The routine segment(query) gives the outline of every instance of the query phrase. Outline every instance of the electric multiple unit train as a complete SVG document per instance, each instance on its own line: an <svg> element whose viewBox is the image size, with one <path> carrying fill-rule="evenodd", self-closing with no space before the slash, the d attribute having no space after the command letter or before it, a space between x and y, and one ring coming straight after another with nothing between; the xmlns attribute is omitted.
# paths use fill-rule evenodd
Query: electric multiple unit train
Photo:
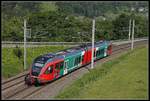
<svg viewBox="0 0 150 101"><path fill-rule="evenodd" d="M36 58L34 60L30 69L30 71L28 75L26 75L25 79L25 83L29 85L35 84L38 83L44 83L55 80L63 76L80 67L88 64L91 62L92 52L92 44L90 43L88 44L79 46L75 47L74 47L60 51L59 51L55 53L50 53L39 56ZM112 51L112 45L110 41L109 41L101 40L103 41L95 42L94 49L94 60L100 59L105 57L111 55Z"/></svg>

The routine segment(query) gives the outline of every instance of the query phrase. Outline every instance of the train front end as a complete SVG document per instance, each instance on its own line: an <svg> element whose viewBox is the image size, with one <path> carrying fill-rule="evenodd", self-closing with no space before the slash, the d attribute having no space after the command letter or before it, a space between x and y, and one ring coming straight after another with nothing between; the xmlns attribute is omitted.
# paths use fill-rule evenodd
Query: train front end
<svg viewBox="0 0 150 101"><path fill-rule="evenodd" d="M40 76L42 69L43 67L44 69L45 64L48 59L48 58L40 56L38 57L33 61L32 66L30 69L29 75L28 73L25 77L25 84L29 85L33 85L38 84L45 82L45 81L40 79L42 79Z"/></svg>

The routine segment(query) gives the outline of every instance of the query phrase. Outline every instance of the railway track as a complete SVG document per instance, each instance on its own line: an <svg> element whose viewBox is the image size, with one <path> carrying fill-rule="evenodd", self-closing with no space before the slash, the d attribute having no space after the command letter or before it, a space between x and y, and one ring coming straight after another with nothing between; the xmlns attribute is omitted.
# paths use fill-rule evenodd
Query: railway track
<svg viewBox="0 0 150 101"><path fill-rule="evenodd" d="M16 84L17 84L23 81L24 76L29 72L27 71L24 72L19 74L18 75L3 81L2 82L2 90L8 89L9 88Z"/></svg>
<svg viewBox="0 0 150 101"><path fill-rule="evenodd" d="M66 84L65 80L67 80L68 82L66 83L70 83L69 82L69 80L73 80L73 78L76 79L78 77L75 77L77 75L78 76L79 76L79 72L81 76L82 74L83 76L84 72L88 72L90 69L90 64L86 66L84 67L86 68L80 68L73 72L64 76L61 78L55 81L48 84L42 85L37 87L33 86L28 86L24 84L24 76L25 76L27 72L23 74L9 80L2 82L2 99L24 99L29 98L33 95L36 95L36 93L45 88L49 86L52 88L50 89L55 89L55 92L51 92L49 93L57 93L63 88L61 88L62 86L60 82L64 82L63 84L65 85ZM96 61L105 62L111 60L111 56L112 57L118 54L119 53L121 53L130 49L131 45L131 43L124 43L126 44L117 45L113 45L112 50L113 48L112 53L112 55L108 57L98 60ZM145 44L146 43L147 43L146 39L145 41L139 41L135 42L134 47L139 47ZM56 91L55 85L59 85ZM70 75L74 75L74 76L74 77L73 77ZM67 79L71 77L72 77L71 79ZM95 61L95 65L97 64ZM86 69L88 70L85 70Z"/></svg>

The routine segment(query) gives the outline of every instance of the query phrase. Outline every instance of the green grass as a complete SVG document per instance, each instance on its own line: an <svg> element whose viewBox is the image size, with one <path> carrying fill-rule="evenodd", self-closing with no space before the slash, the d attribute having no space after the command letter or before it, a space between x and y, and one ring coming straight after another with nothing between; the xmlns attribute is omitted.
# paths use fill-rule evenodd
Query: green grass
<svg viewBox="0 0 150 101"><path fill-rule="evenodd" d="M16 75L21 72L23 72L23 56L19 61L19 58L18 57L14 55L13 50L16 48L2 48L2 77L5 79ZM51 52L56 52L56 51L64 49L70 47L68 46L46 46L42 47L36 47L32 48L34 47L27 48L27 67L29 68L34 58L38 57L37 56ZM22 52L23 54L23 48L21 48Z"/></svg>
<svg viewBox="0 0 150 101"><path fill-rule="evenodd" d="M144 48L139 48L129 52L116 59L103 64L104 65L98 65L98 67L92 70L88 73L74 82L68 87L66 88L58 94L55 98L58 99L67 99L65 98L74 99L148 99L148 50L145 46Z"/></svg>

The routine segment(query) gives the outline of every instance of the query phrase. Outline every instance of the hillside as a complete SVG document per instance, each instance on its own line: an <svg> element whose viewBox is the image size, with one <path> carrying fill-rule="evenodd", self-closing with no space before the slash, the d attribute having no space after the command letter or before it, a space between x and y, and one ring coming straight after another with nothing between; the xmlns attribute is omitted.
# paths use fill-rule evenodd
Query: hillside
<svg viewBox="0 0 150 101"><path fill-rule="evenodd" d="M128 39L129 20L134 18L136 23L135 28L135 37L144 37L148 35L148 2L143 1L131 2L119 2L115 1L109 2L97 2L99 1L91 2L61 2L57 1L53 2L2 2L2 41L23 41L24 37L23 28L24 19L27 19L27 28L31 28L31 38L28 38L27 41L51 41L60 42L65 41L69 42L76 41L74 42L81 41L91 41L91 32L92 20L95 16L96 22L96 26L95 37L96 41L103 38L108 40L115 39Z"/></svg>
<svg viewBox="0 0 150 101"><path fill-rule="evenodd" d="M78 99L126 99L148 99L148 49L147 47L143 47L141 48L135 49L135 50L124 55L120 57L119 58L104 64L100 66L101 65L98 66L90 72L86 74L81 78L76 81L71 85L63 91L61 91L59 95L55 97L58 99L73 99L71 98Z"/></svg>

